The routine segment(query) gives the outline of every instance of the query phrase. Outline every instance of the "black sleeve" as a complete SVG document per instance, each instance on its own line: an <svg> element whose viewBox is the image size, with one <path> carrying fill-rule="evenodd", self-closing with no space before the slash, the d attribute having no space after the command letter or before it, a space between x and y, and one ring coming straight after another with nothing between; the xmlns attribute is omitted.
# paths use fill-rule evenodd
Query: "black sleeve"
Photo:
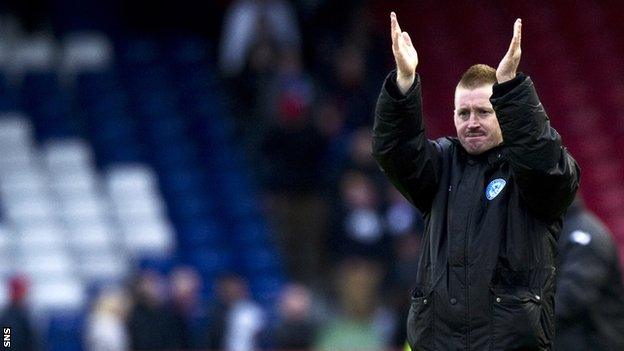
<svg viewBox="0 0 624 351"><path fill-rule="evenodd" d="M401 95L396 84L396 72L392 71L386 78L377 102L373 132L373 155L383 171L398 190L413 204L423 212L429 212L434 195L436 191L441 170L441 148L437 143L426 138L422 116L422 102L420 86L420 77L417 75L414 83L405 96Z"/></svg>
<svg viewBox="0 0 624 351"><path fill-rule="evenodd" d="M515 176L521 195L529 208L537 215L545 219L555 219L562 215L574 198L579 182L580 172L577 164L562 144L560 136L555 129L551 127L548 117L538 97L531 78L520 73L516 78L502 84L494 85L491 101L496 113L501 129L504 143L507 147L507 156Z"/></svg>

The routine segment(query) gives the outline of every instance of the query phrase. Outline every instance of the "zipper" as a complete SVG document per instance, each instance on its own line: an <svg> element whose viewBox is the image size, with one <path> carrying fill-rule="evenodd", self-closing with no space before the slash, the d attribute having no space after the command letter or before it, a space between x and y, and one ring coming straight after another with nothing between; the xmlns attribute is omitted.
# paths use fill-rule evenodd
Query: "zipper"
<svg viewBox="0 0 624 351"><path fill-rule="evenodd" d="M474 205L469 207L470 209L468 215L466 228L464 234L464 275L466 287L465 300L466 298L466 324L467 328L466 341L466 349L469 350L470 348L470 334L471 330L470 325L470 310L469 287L470 285L468 279L468 237L471 226L472 218L475 210ZM472 182L476 184L481 177L477 176ZM477 175L481 174L480 166L477 171ZM481 191L478 192L480 195Z"/></svg>
<svg viewBox="0 0 624 351"><path fill-rule="evenodd" d="M470 307L469 292L468 269L468 257L467 253L468 247L467 242L468 244L468 233L470 226L473 213L474 209L471 209L468 216L467 225L464 235L464 267L466 290L465 296L466 302L466 311L467 321L466 319L467 331L466 346L469 351L470 348Z"/></svg>

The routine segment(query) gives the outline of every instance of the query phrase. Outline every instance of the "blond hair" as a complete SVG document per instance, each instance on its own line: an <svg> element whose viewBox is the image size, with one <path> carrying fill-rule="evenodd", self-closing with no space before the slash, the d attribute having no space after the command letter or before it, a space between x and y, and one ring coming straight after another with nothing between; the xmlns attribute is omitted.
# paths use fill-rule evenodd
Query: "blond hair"
<svg viewBox="0 0 624 351"><path fill-rule="evenodd" d="M480 87L484 85L492 85L497 83L496 71L493 67L483 64L478 64L471 66L468 70L464 72L457 86L468 89L474 89Z"/></svg>

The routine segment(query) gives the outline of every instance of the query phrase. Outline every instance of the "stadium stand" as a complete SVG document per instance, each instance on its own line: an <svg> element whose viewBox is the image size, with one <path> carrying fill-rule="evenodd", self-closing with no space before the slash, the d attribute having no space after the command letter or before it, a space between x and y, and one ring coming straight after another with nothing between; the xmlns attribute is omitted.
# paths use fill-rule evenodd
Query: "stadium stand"
<svg viewBox="0 0 624 351"><path fill-rule="evenodd" d="M178 37L163 41L147 39L129 39L112 49L112 43L100 34L78 33L63 40L62 45L49 37L4 40L16 43L16 64L3 70L0 127L0 188L3 217L0 238L3 279L15 273L25 273L32 284L29 307L47 327L50 350L78 350L82 342L81 327L92 289L103 284L123 282L139 262L150 267L164 267L176 264L189 264L198 269L207 285L203 292L206 299L213 293L210 284L221 272L237 271L251 278L251 291L262 302L270 304L283 281L279 261L270 242L268 229L254 202L254 185L246 176L246 166L233 140L228 119L215 86L215 73L204 40L191 37ZM6 289L1 289L0 298L6 303Z"/></svg>

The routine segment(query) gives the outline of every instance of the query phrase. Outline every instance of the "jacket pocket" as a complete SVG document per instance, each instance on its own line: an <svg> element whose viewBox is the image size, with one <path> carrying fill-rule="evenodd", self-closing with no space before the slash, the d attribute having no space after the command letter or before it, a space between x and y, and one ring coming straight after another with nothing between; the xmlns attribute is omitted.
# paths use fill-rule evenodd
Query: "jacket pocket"
<svg viewBox="0 0 624 351"><path fill-rule="evenodd" d="M540 350L540 346L544 338L544 333L542 329L540 321L541 317L541 297L531 292L527 289L503 290L492 288L492 301L492 338L493 350Z"/></svg>
<svg viewBox="0 0 624 351"><path fill-rule="evenodd" d="M408 316L407 325L407 339L410 346L413 351L422 350L432 350L434 342L433 337L433 315L434 311L433 306L433 295L430 291L428 294L422 294L416 293L412 295L411 301L411 305Z"/></svg>

